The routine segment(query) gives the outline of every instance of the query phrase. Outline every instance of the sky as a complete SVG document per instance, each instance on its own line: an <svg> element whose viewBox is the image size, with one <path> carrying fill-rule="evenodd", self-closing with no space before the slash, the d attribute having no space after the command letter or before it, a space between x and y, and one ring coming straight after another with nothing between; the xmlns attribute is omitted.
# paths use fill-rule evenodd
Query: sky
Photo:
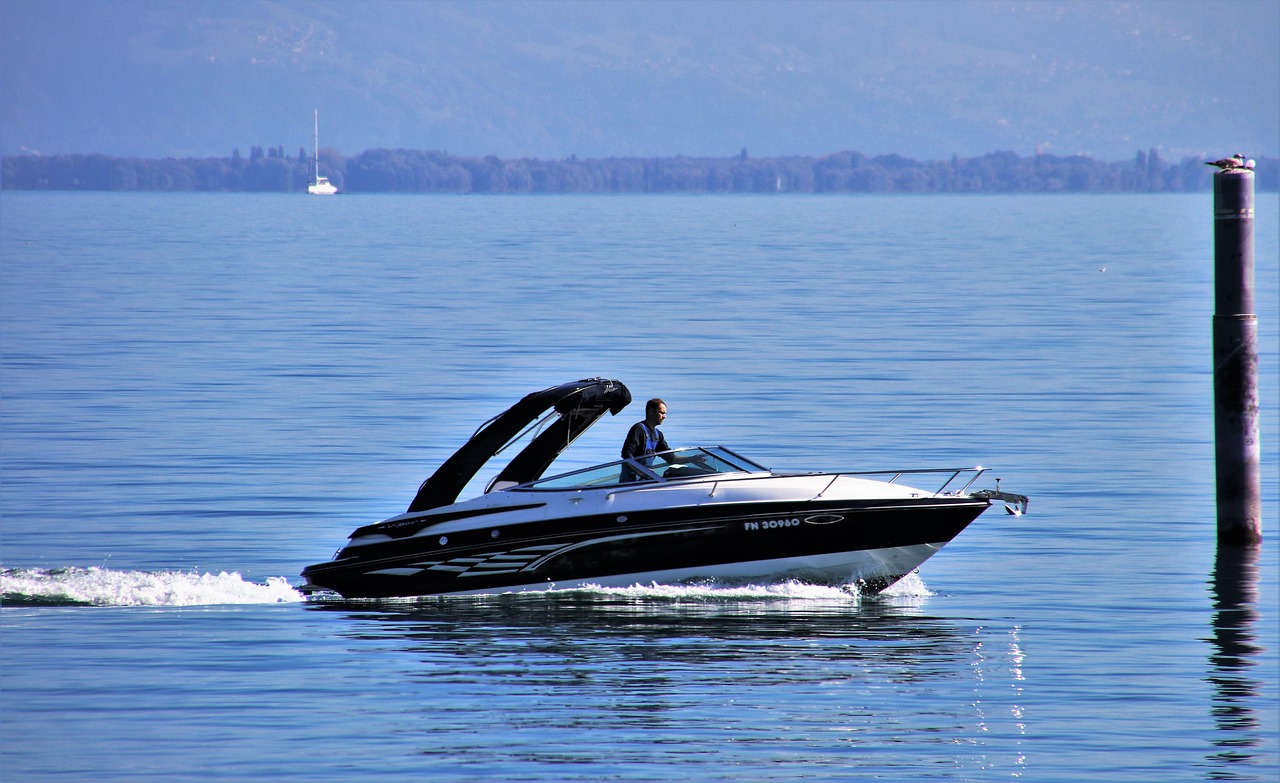
<svg viewBox="0 0 1280 783"><path fill-rule="evenodd" d="M1168 159L1242 152L1255 157L1280 155L1280 0L1148 1L871 0L768 2L758 0L465 2L442 0L0 0L0 151L7 155L91 153L152 158L226 156L255 146L311 149L313 112L320 111L322 144L349 155L376 148L405 148L507 158L730 156L747 149L755 157L816 156L847 150L928 160L1009 151L1127 160L1152 148Z"/></svg>

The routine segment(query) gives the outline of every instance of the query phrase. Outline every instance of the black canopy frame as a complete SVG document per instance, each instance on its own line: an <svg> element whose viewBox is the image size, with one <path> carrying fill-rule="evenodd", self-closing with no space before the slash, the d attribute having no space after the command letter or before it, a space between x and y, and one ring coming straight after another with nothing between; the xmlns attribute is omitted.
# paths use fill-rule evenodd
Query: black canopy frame
<svg viewBox="0 0 1280 783"><path fill-rule="evenodd" d="M553 407L560 417L540 432L502 470L495 481L521 484L538 479L564 450L607 412L615 416L631 402L631 393L620 381L602 378L591 378L558 385L529 394L507 410L483 424L467 442L422 483L407 512L419 512L455 503L463 489L488 461L525 433L526 429Z"/></svg>

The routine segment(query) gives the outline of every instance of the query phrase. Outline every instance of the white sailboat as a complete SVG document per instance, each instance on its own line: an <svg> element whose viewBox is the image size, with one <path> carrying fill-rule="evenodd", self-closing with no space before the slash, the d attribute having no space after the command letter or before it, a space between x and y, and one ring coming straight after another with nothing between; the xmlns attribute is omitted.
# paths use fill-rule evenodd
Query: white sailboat
<svg viewBox="0 0 1280 783"><path fill-rule="evenodd" d="M308 186L308 193L316 195L333 195L338 192L337 188L325 177L321 177L319 173L318 152L318 109L315 113L314 156L314 179Z"/></svg>

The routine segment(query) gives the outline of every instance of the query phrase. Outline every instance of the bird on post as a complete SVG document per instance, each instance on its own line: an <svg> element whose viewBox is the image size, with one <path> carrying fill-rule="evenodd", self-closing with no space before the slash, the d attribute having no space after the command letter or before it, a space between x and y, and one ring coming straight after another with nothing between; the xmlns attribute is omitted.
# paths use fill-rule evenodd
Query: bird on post
<svg viewBox="0 0 1280 783"><path fill-rule="evenodd" d="M1222 170L1227 170L1240 168L1244 168L1246 164L1244 156L1238 153L1234 156L1214 161L1208 161L1204 164L1215 166Z"/></svg>

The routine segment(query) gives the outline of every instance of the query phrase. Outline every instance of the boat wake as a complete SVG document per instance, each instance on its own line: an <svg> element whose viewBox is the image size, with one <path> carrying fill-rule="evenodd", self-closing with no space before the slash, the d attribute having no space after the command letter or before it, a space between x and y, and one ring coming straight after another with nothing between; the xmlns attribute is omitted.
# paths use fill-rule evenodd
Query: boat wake
<svg viewBox="0 0 1280 783"><path fill-rule="evenodd" d="M787 580L770 583L738 585L712 581L689 584L666 585L657 583L620 588L590 587L568 592L582 592L604 596L641 599L708 601L771 600L769 599L816 601L831 600L845 602L867 598L859 590L857 585L826 585ZM932 595L917 573L913 573L880 593L878 597L926 597Z"/></svg>
<svg viewBox="0 0 1280 783"><path fill-rule="evenodd" d="M916 572L910 574L873 597L861 593L857 584L841 585L816 584L787 579L771 582L744 584L720 582L712 580L677 584L637 584L627 587L606 587L590 585L559 589L553 587L543 590L486 594L420 596L370 599L365 598L345 599L335 593L319 591L309 597L307 601L320 604L389 606L446 605L452 602L474 605L479 603L546 599L579 599L589 602L620 602L636 604L732 604L742 603L783 604L802 603L808 605L825 604L856 607L863 601L877 601L887 599L896 603L911 603L934 595Z"/></svg>
<svg viewBox="0 0 1280 783"><path fill-rule="evenodd" d="M0 604L11 606L196 606L242 604L266 604L303 602L303 598L284 577L272 577L264 584L247 581L238 573L223 572L216 574L176 571L148 572L115 570L97 567L86 568L69 567L46 570L17 568L0 570Z"/></svg>
<svg viewBox="0 0 1280 783"><path fill-rule="evenodd" d="M101 567L50 569L0 569L0 606L93 606L146 607L235 605L301 603L307 600L285 577L271 577L264 583L246 581L238 572L204 573L180 571L143 572L114 570ZM653 584L624 587L587 587L520 594L526 596L544 595L675 603L755 602L788 601L856 603L863 599L855 585L840 586L820 585L789 580L773 583L740 585L709 582L690 584ZM915 572L879 594L879 598L904 599L923 598L933 595ZM415 603L426 599L359 600L354 603ZM326 603L353 603L334 597L309 599ZM469 602L501 596L465 596Z"/></svg>
<svg viewBox="0 0 1280 783"><path fill-rule="evenodd" d="M925 598L935 595L927 587L917 572L912 572L880 593L880 596L896 598Z"/></svg>

